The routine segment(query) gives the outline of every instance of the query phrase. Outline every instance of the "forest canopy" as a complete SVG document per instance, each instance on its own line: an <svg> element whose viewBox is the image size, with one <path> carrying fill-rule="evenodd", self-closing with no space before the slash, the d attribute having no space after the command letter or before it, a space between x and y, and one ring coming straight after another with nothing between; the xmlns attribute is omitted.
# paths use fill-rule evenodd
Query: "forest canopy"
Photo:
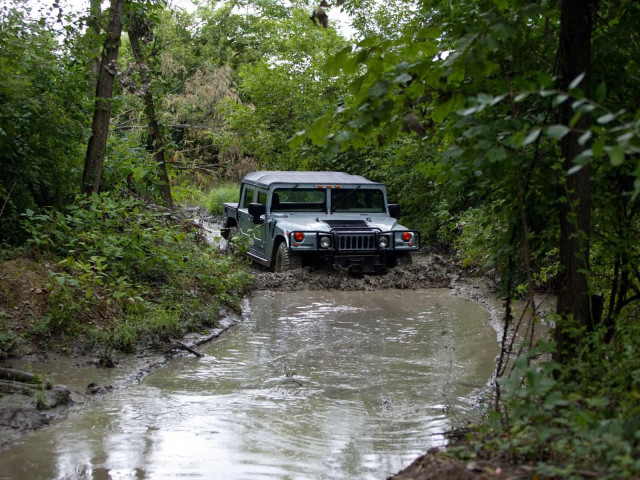
<svg viewBox="0 0 640 480"><path fill-rule="evenodd" d="M520 0L283 2L276 0L200 1L191 12L153 1L112 0L109 7L89 1L85 10L71 15L54 4L39 10L20 0L3 0L0 9L0 237L4 249L22 246L34 238L34 214L76 211L79 193L134 197L171 208L201 190L236 181L252 170L336 170L354 173L385 183L403 210L402 222L420 230L427 249L456 257L465 268L479 275L491 272L500 279L499 294L507 300L505 331L519 324L509 308L511 300L524 299L534 320L540 317L534 299L537 291L558 295L550 342L533 345L533 327L525 332L520 362L506 359L498 366L495 414L485 444L509 451L512 459L563 460L577 468L580 458L588 458L592 469L605 465L612 478L639 474L638 447L640 382L639 343L640 260L638 218L640 183L640 4L633 0ZM350 19L349 30L337 28L338 14ZM113 84L100 94L101 76ZM90 147L99 136L103 146Z"/></svg>

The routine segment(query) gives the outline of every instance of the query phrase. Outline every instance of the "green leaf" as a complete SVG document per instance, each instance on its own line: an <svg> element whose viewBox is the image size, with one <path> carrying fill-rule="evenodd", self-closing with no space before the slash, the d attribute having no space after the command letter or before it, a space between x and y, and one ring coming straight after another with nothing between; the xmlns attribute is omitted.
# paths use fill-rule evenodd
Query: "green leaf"
<svg viewBox="0 0 640 480"><path fill-rule="evenodd" d="M604 150L605 146L605 139L603 138L599 138L593 142L591 149L593 153L594 158L599 158Z"/></svg>
<svg viewBox="0 0 640 480"><path fill-rule="evenodd" d="M387 82L383 81L379 82L377 82L374 86L370 88L368 92L371 97L377 98L383 96L387 93L388 87Z"/></svg>
<svg viewBox="0 0 640 480"><path fill-rule="evenodd" d="M592 136L592 132L590 130L586 130L579 138L578 141L579 145L584 146L589 140Z"/></svg>
<svg viewBox="0 0 640 480"><path fill-rule="evenodd" d="M570 128L564 125L556 124L557 125L552 125L547 128L546 133L548 136L554 139L559 140L566 136L570 132Z"/></svg>
<svg viewBox="0 0 640 480"><path fill-rule="evenodd" d="M601 124L605 124L610 122L614 120L616 117L615 115L611 113L607 113L597 118L597 123Z"/></svg>
<svg viewBox="0 0 640 480"><path fill-rule="evenodd" d="M596 98L598 102L602 103L606 99L607 93L606 83L603 80L598 86L596 90Z"/></svg>
<svg viewBox="0 0 640 480"><path fill-rule="evenodd" d="M324 116L317 119L312 125L309 132L309 135L312 141L316 145L320 145L325 139L328 134L329 130L329 120L327 116Z"/></svg>
<svg viewBox="0 0 640 480"><path fill-rule="evenodd" d="M413 76L407 73L401 73L403 74L397 76L393 81L394 84L397 84L410 82L413 78Z"/></svg>
<svg viewBox="0 0 640 480"><path fill-rule="evenodd" d="M574 89L578 87L584 78L585 76L585 72L584 72L579 75L570 83L569 88L570 89Z"/></svg>
<svg viewBox="0 0 640 480"><path fill-rule="evenodd" d="M525 146L537 140L541 132L541 128L537 128L528 133L528 134L525 138L522 143L522 146Z"/></svg>
<svg viewBox="0 0 640 480"><path fill-rule="evenodd" d="M552 102L552 106L556 107L560 105L566 101L569 97L568 95L561 93L557 95L556 96Z"/></svg>
<svg viewBox="0 0 640 480"><path fill-rule="evenodd" d="M347 142L348 142L355 137L355 135L352 131L348 130L342 130L336 136L334 140L336 142L340 144Z"/></svg>
<svg viewBox="0 0 640 480"><path fill-rule="evenodd" d="M578 164L573 166L567 171L567 175L572 175L580 171L586 165L580 164Z"/></svg>
<svg viewBox="0 0 640 480"><path fill-rule="evenodd" d="M486 154L488 162L496 162L504 160L508 157L507 152L505 148L498 146L489 149Z"/></svg>
<svg viewBox="0 0 640 480"><path fill-rule="evenodd" d="M608 150L608 155L610 159L612 166L616 167L622 165L624 162L625 156L623 147L620 145L616 145Z"/></svg>

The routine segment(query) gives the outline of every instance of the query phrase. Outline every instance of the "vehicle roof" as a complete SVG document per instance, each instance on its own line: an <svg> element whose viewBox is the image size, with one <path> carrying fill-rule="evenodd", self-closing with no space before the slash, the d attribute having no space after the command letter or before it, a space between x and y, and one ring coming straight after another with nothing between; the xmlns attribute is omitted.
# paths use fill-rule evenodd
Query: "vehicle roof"
<svg viewBox="0 0 640 480"><path fill-rule="evenodd" d="M277 183L323 184L363 184L380 185L379 183L371 181L360 175L353 175L343 172L323 172L301 171L259 171L249 173L244 177L243 182L258 186L267 188L271 185Z"/></svg>

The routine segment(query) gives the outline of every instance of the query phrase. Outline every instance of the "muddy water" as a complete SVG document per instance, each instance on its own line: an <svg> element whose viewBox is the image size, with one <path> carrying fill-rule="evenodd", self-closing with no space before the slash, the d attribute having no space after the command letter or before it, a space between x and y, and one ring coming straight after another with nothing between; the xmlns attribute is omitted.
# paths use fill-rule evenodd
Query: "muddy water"
<svg viewBox="0 0 640 480"><path fill-rule="evenodd" d="M121 388L69 418L32 435L0 453L0 478L23 479L158 479L181 478L222 479L381 479L403 468L426 449L444 443L441 433L460 422L473 403L474 392L483 387L491 376L498 347L488 313L476 304L450 295L448 290L390 291L367 292L330 292L258 293L251 301L252 314L245 322L206 347L206 357L178 359L148 376L139 384Z"/></svg>

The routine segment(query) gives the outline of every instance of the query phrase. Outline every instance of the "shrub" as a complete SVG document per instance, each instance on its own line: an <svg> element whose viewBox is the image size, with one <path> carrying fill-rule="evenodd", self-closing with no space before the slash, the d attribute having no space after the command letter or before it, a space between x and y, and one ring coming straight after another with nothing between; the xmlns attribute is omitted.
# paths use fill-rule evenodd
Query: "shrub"
<svg viewBox="0 0 640 480"><path fill-rule="evenodd" d="M147 205L130 196L121 198L114 194L100 194L90 198L78 197L65 214L58 211L39 212L27 211L24 215L24 227L29 235L28 244L36 257L54 256L55 266L48 283L49 300L47 309L37 324L37 334L41 337L61 336L84 337L90 346L108 342L113 348L130 351L142 340L161 340L173 335L181 335L203 324L212 325L217 317L217 309L223 304L239 310L240 300L251 282L243 259L221 253L217 245L207 245L191 222L173 213Z"/></svg>

